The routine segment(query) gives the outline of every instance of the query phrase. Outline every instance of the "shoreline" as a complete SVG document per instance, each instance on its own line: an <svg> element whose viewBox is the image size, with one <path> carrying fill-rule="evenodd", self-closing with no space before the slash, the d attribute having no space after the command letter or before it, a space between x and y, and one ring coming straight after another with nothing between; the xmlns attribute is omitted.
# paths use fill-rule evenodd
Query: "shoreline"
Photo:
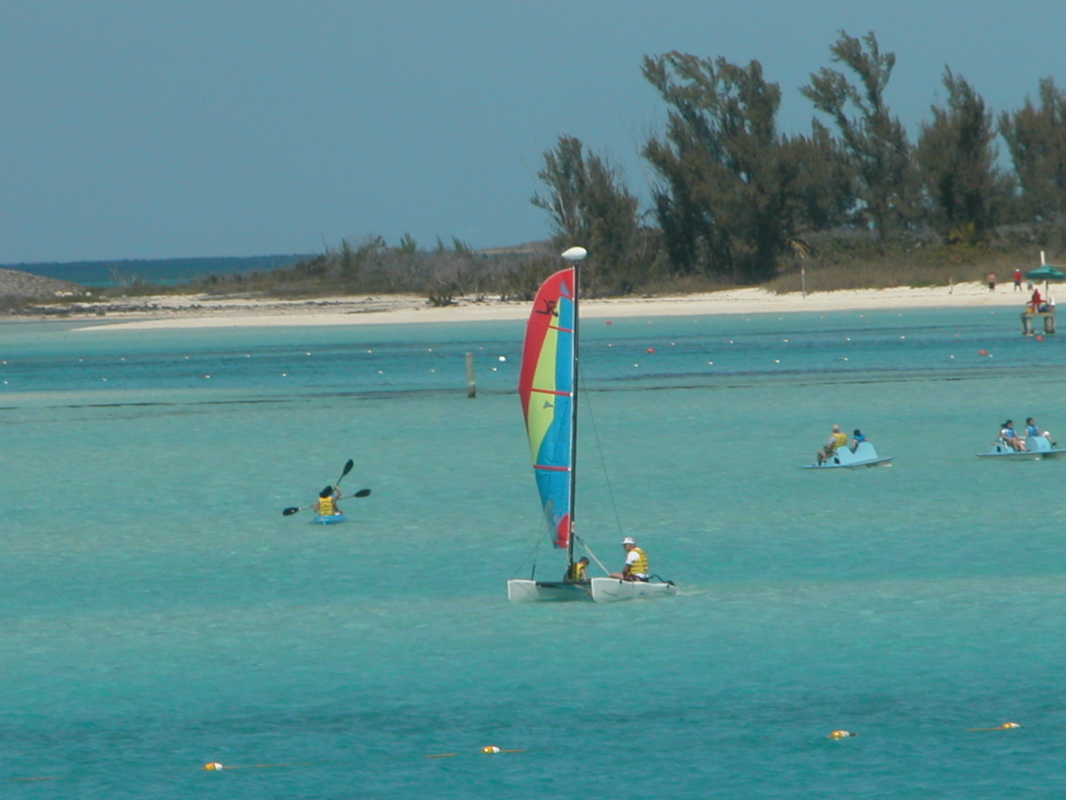
<svg viewBox="0 0 1066 800"><path fill-rule="evenodd" d="M197 295L177 295L118 299L72 311L61 316L46 315L18 318L27 321L83 321L87 324L76 331L188 329L287 326L326 326L523 320L529 315L529 302L459 298L454 305L432 308L422 296L410 295L293 300ZM1010 282L992 293L984 283L973 282L926 288L898 287L883 289L777 294L755 287L681 296L595 299L582 301L583 318L690 316L871 310L982 308L1024 311L1029 292L1014 290Z"/></svg>

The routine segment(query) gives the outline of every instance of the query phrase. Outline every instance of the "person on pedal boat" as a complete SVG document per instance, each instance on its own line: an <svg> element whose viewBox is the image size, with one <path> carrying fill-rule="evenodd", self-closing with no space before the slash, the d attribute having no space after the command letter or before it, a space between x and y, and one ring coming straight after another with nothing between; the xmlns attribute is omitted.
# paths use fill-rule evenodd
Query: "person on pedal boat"
<svg viewBox="0 0 1066 800"><path fill-rule="evenodd" d="M846 434L842 432L838 424L832 425L832 432L825 446L817 452L817 463L821 464L830 459L837 450L846 446L847 440Z"/></svg>

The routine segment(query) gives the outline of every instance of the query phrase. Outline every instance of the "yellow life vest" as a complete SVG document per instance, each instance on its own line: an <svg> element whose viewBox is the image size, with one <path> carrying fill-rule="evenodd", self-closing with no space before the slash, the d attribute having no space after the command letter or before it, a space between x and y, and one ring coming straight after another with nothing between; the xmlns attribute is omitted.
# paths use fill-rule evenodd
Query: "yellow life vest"
<svg viewBox="0 0 1066 800"><path fill-rule="evenodd" d="M630 567L629 572L630 575L647 575L649 571L649 563L646 553L639 547L634 547L632 552L636 552L639 557Z"/></svg>
<svg viewBox="0 0 1066 800"><path fill-rule="evenodd" d="M842 448L846 446L847 440L847 436L842 432L837 432L833 434L834 439L835 437L836 442L834 446L834 450Z"/></svg>
<svg viewBox="0 0 1066 800"><path fill-rule="evenodd" d="M570 567L568 574L567 580L575 582L586 581L586 576L587 564L583 564L579 562L574 562Z"/></svg>
<svg viewBox="0 0 1066 800"><path fill-rule="evenodd" d="M318 501L318 514L321 516L328 516L334 514L334 501L332 496L327 497L320 497Z"/></svg>

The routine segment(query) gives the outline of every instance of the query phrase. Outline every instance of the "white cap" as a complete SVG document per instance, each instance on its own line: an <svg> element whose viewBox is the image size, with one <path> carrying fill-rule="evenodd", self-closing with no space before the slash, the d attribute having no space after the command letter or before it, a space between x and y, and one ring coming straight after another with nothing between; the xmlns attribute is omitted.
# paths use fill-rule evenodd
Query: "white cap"
<svg viewBox="0 0 1066 800"><path fill-rule="evenodd" d="M631 537L625 537L622 542L623 545L636 545L635 539Z"/></svg>

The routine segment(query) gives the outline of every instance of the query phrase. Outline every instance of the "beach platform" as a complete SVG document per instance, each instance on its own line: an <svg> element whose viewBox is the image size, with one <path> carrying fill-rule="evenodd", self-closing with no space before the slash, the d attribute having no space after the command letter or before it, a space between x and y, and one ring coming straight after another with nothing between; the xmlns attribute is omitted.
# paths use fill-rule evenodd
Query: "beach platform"
<svg viewBox="0 0 1066 800"><path fill-rule="evenodd" d="M1052 309L1047 311L1034 312L1027 310L1021 313L1022 330L1023 335L1030 336L1034 334L1034 324L1033 320L1039 318L1043 320L1043 332L1046 334L1054 334L1056 330L1055 311Z"/></svg>

